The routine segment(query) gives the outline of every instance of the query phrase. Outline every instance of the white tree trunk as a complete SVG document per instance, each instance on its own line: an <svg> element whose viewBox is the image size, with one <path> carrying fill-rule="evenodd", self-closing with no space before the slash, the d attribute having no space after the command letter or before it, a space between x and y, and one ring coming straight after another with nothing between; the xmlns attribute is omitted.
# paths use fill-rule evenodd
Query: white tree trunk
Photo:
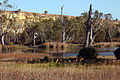
<svg viewBox="0 0 120 80"><path fill-rule="evenodd" d="M112 42L112 38L110 33L110 29L108 30L108 34L110 41L111 42Z"/></svg>
<svg viewBox="0 0 120 80"><path fill-rule="evenodd" d="M4 35L2 35L2 44L4 47Z"/></svg>
<svg viewBox="0 0 120 80"><path fill-rule="evenodd" d="M60 42L65 43L65 33L66 35L65 31L65 27L63 21L63 10L64 6L62 6L61 9L61 18L62 30L62 41Z"/></svg>
<svg viewBox="0 0 120 80"><path fill-rule="evenodd" d="M89 42L90 32L87 32L86 34L86 38L85 42L84 47L89 47Z"/></svg>
<svg viewBox="0 0 120 80"><path fill-rule="evenodd" d="M34 47L36 46L36 42L35 39L36 39L35 36L35 32L34 34Z"/></svg>
<svg viewBox="0 0 120 80"><path fill-rule="evenodd" d="M65 43L65 30L63 28L62 33L62 43Z"/></svg>

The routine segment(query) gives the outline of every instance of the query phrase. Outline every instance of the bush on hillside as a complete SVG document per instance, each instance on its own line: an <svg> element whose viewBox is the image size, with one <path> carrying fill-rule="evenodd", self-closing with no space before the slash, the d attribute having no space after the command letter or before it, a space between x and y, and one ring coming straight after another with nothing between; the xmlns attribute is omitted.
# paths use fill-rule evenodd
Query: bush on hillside
<svg viewBox="0 0 120 80"><path fill-rule="evenodd" d="M117 59L120 59L120 47L118 48L114 51L114 54Z"/></svg>
<svg viewBox="0 0 120 80"><path fill-rule="evenodd" d="M82 48L79 53L78 56L78 58L84 58L84 60L92 59L96 59L98 55L98 53L96 49L89 47L85 47L87 48Z"/></svg>

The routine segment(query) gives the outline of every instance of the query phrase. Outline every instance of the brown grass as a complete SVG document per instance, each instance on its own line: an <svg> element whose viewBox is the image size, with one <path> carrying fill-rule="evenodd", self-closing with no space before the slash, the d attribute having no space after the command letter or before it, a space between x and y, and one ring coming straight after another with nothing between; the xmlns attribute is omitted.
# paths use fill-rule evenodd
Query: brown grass
<svg viewBox="0 0 120 80"><path fill-rule="evenodd" d="M97 48L101 48L114 47L119 47L120 45L120 43L118 42L102 42L98 43L94 43L93 46Z"/></svg>
<svg viewBox="0 0 120 80"><path fill-rule="evenodd" d="M116 59L116 57L111 55L101 56L100 55L96 57L99 59Z"/></svg>
<svg viewBox="0 0 120 80"><path fill-rule="evenodd" d="M101 62L102 65L96 65L92 64L92 65L87 64L83 65L71 64L64 64L64 67L58 67L54 66L54 63L49 63L31 64L20 63L6 62L0 62L0 80L120 80L120 62L119 60L115 60L115 57L113 56L100 56L97 58L104 59L110 59L113 61L111 62L116 62L117 65L113 64L107 64L107 65ZM18 54L0 54L0 59L6 59L4 60L11 59L27 59L40 58L44 58L46 56L51 57L53 57L48 54L32 53L23 54L25 53L22 53ZM53 65L52 67L50 66Z"/></svg>
<svg viewBox="0 0 120 80"><path fill-rule="evenodd" d="M41 67L40 68L41 64L31 64L33 65L29 64L5 64L7 63L0 65L0 80L119 80L120 78L120 66L109 65L93 66L95 65L90 66L86 67L88 66L75 66L75 65L67 67L50 67L52 68L45 67Z"/></svg>

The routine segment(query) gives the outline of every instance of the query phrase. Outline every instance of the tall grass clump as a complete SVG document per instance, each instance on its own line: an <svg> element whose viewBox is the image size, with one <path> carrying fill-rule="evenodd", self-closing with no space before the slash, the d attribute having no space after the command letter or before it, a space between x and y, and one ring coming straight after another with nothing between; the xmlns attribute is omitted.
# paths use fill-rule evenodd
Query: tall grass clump
<svg viewBox="0 0 120 80"><path fill-rule="evenodd" d="M120 57L120 47L118 48L114 51L115 58L116 57L119 61Z"/></svg>
<svg viewBox="0 0 120 80"><path fill-rule="evenodd" d="M85 60L89 60L87 59L93 60L91 59L96 59L98 55L98 53L96 49L91 47L85 47L87 48L82 48L79 53L78 56L78 58L83 58Z"/></svg>

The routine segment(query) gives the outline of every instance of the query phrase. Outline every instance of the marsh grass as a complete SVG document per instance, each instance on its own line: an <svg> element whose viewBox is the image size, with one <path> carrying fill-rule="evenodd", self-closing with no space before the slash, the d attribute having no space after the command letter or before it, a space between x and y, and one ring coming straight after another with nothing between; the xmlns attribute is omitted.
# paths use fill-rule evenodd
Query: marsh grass
<svg viewBox="0 0 120 80"><path fill-rule="evenodd" d="M97 63L99 64L94 64L94 61L92 64L86 63L84 65L80 63L72 62L71 63L72 59L77 57L72 57L66 60L67 63L64 64L61 60L56 60L55 62L53 61L45 63L30 63L12 62L0 62L0 80L120 80L120 61L118 60L113 59L113 57L107 57L104 59L105 57L99 57L99 59L97 60L102 59ZM18 59L18 58L21 59L27 58L31 59L42 58L44 59L45 56L49 56L50 57L49 55L36 54L24 54L20 53L22 54L0 54L0 59ZM69 60L70 59L71 59L71 61Z"/></svg>
<svg viewBox="0 0 120 80"><path fill-rule="evenodd" d="M21 64L11 63L0 63L0 80L119 80L120 78L120 67L119 65L115 66L117 65L98 65L100 66L92 65L89 66L85 65L77 65L77 66L72 64L68 66L69 65L66 65L63 67L48 66L51 64L49 63L33 64L23 64L19 63ZM55 65L55 63L51 63L54 65Z"/></svg>

